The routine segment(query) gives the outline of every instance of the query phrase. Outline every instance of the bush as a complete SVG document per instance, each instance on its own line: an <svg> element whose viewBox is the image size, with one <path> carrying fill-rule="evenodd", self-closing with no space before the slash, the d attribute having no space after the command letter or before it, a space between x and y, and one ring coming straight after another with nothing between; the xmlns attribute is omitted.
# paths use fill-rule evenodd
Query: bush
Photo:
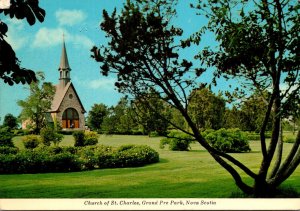
<svg viewBox="0 0 300 211"><path fill-rule="evenodd" d="M4 127L0 128L0 146L14 147L14 145L12 141L13 135L10 131L11 130L7 127Z"/></svg>
<svg viewBox="0 0 300 211"><path fill-rule="evenodd" d="M294 143L296 139L296 137L288 136L283 136L283 142L288 143Z"/></svg>
<svg viewBox="0 0 300 211"><path fill-rule="evenodd" d="M1 146L0 147L0 154L6 154L4 155L11 154L17 154L19 150L17 150L19 149L15 147Z"/></svg>
<svg viewBox="0 0 300 211"><path fill-rule="evenodd" d="M77 147L87 146L92 145L96 145L98 142L98 134L97 132L89 131L76 131L72 133L75 140L74 146Z"/></svg>
<svg viewBox="0 0 300 211"><path fill-rule="evenodd" d="M32 150L25 149L18 152L10 149L5 149L5 154L0 154L0 174L15 173L35 173L58 172L67 172L83 170L88 170L98 168L105 168L128 167L141 166L159 161L159 154L148 146L138 146L132 145L122 146L116 149L108 146L101 145L99 146L89 146L77 148L73 147L44 146L36 148Z"/></svg>
<svg viewBox="0 0 300 211"><path fill-rule="evenodd" d="M99 137L97 132L89 131L85 131L84 134L84 146L92 145L96 145L98 142L98 137Z"/></svg>
<svg viewBox="0 0 300 211"><path fill-rule="evenodd" d="M45 127L47 128L43 128L40 133L42 141L43 144L47 146L50 146L52 141L55 144L53 145L58 145L61 141L63 139L63 135L56 132L53 128L49 127Z"/></svg>
<svg viewBox="0 0 300 211"><path fill-rule="evenodd" d="M74 131L73 134L73 136L75 140L74 146L77 147L85 146L84 145L84 131Z"/></svg>
<svg viewBox="0 0 300 211"><path fill-rule="evenodd" d="M208 141L211 146L220 151L227 153L244 152L248 152L251 150L249 144L247 137L243 132L238 129L227 129L229 130L224 129L219 130L204 134L205 139Z"/></svg>
<svg viewBox="0 0 300 211"><path fill-rule="evenodd" d="M161 135L156 131L152 131L149 133L149 137L158 137Z"/></svg>
<svg viewBox="0 0 300 211"><path fill-rule="evenodd" d="M164 149L165 145L169 145L169 149L173 151L188 151L190 148L190 143L194 141L194 140L191 136L181 132L176 132L174 131L170 133L167 138L163 138L160 142L160 148Z"/></svg>
<svg viewBox="0 0 300 211"><path fill-rule="evenodd" d="M33 150L23 150L16 154L0 154L0 173L35 173L58 172L65 172L76 171L81 170L81 164L80 160L78 156L62 150L56 154L52 154L54 148L51 149L47 147L40 147L42 148L37 148Z"/></svg>
<svg viewBox="0 0 300 211"><path fill-rule="evenodd" d="M35 135L26 135L28 136L24 136L22 139L22 143L23 142L25 148L28 149L33 149L37 147L38 147L39 143L40 145L40 140L39 136Z"/></svg>
<svg viewBox="0 0 300 211"><path fill-rule="evenodd" d="M136 146L133 145L129 147L127 146L124 150L124 147L117 149L117 153L115 155L115 167L135 167L142 166L147 164L159 162L159 154L154 150L148 146L144 145Z"/></svg>

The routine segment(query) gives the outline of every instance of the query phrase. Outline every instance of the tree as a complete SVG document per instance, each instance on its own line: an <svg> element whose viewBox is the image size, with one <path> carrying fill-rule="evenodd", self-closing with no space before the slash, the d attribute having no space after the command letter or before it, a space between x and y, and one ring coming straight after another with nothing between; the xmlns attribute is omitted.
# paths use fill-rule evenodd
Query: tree
<svg viewBox="0 0 300 211"><path fill-rule="evenodd" d="M189 104L188 109L189 115L193 118L191 119L195 122L198 129L216 129L214 130L220 129L223 125L223 118L225 110L225 101L220 95L216 96L212 91L207 88L197 88L199 89L194 89L189 97Z"/></svg>
<svg viewBox="0 0 300 211"><path fill-rule="evenodd" d="M145 134L151 135L150 134L151 132L155 132L159 135L166 135L168 128L169 124L168 123L172 116L170 108L170 106L160 99L158 97L154 90L150 89L148 92L143 95L140 95L138 99L135 99L132 103L132 107L135 114L134 118L137 123L142 126L143 132Z"/></svg>
<svg viewBox="0 0 300 211"><path fill-rule="evenodd" d="M225 108L223 123L224 128L238 128L242 130L244 130L243 124L241 116L242 116L241 111L235 106L234 105L231 109L227 108L226 110Z"/></svg>
<svg viewBox="0 0 300 211"><path fill-rule="evenodd" d="M11 114L6 114L4 118L3 125L4 127L8 127L11 130L17 128L18 125L17 118Z"/></svg>
<svg viewBox="0 0 300 211"><path fill-rule="evenodd" d="M35 134L39 134L42 127L43 128L47 123L46 116L49 111L51 108L51 104L55 93L55 89L53 85L52 84L48 82L43 82L40 86L40 82L45 79L44 78L43 74L38 73L38 77L39 75L39 80L36 82L32 82L29 86L30 91L30 95L24 100L20 100L17 102L20 107L22 107L22 110L20 116L21 121L26 121L30 123L31 128Z"/></svg>
<svg viewBox="0 0 300 211"><path fill-rule="evenodd" d="M192 63L186 59L182 59L177 52L181 49L190 46L192 41L199 44L201 32L184 41L180 40L182 30L171 25L171 21L175 14L174 7L174 1L163 0L157 1L150 1L140 0L133 3L128 0L121 12L118 16L116 10L110 15L104 10L103 14L104 20L101 24L101 28L109 39L108 46L94 47L92 56L96 61L101 62L102 75L116 74L118 79L116 85L120 92L129 94L139 99L139 96L144 95L150 87L154 89L158 97L180 112L190 129L190 132L171 122L173 126L190 135L203 146L214 159L231 174L238 187L246 193L265 196L273 192L276 187L289 177L298 165L300 159L298 147L300 142L300 135L298 135L296 143L284 163L279 168L275 165L275 177L272 173L270 180L266 181L267 173L276 147L279 134L280 118L280 108L287 108L286 103L280 107L281 98L286 102L300 99L297 94L300 88L289 89L280 96L279 77L282 70L286 71L287 83L294 86L300 84L295 81L298 77L299 59L296 55L299 50L299 42L297 34L299 30L299 16L297 16L296 5L291 6L291 11L285 18L292 18L285 21L290 24L289 33L284 32L290 40L287 55L282 50L282 41L275 45L273 40L281 37L280 33L272 34L263 34L273 32L272 27L282 26L282 22L273 22L279 18L276 13L270 21L270 12L278 12L276 8L268 13L264 12L270 4L264 0L264 4L255 11L247 18L248 22L239 24L225 29L220 27L217 23L217 17L223 17L231 7L226 4L215 9L221 14L207 16L212 18L209 24L212 30L215 25L217 37L224 38L225 44L229 44L233 41L234 56L239 56L242 52L244 56L241 60L230 57L235 67L240 67L242 61L247 61L245 65L258 64L262 67L263 63L271 65L267 68L245 68L241 70L234 68L236 74L243 72L242 76L255 76L257 80L261 80L259 74L268 76L265 85L269 82L273 82L271 89L272 91L263 126L261 130L263 159L261 171L257 174L229 154L220 151L212 147L204 138L188 112L188 101L189 91L197 85L197 79L206 70L202 68L192 69ZM266 124L272 108L276 114L274 120L273 133L269 148L267 151L264 137ZM230 67L226 62L224 67L219 64L226 58L226 52L219 62L215 54L207 55L207 60L202 59L212 66L216 66L220 70ZM267 23L259 21L252 28L251 21L253 15L256 20L261 12L265 14L264 18L272 23ZM243 181L239 169L255 181L254 186L250 186ZM258 56L252 56L258 49L248 52L252 47L260 48L258 52L264 55ZM220 1L208 0L210 6ZM280 62L280 71L277 66L273 67L276 61ZM280 10L279 20L286 10ZM241 49L237 49L237 43L241 44ZM274 56L280 56L279 60L274 59ZM233 33L240 33L238 37ZM226 47L231 51L230 45ZM275 50L279 48L279 52Z"/></svg>
<svg viewBox="0 0 300 211"><path fill-rule="evenodd" d="M294 113L299 113L300 95L300 59L299 55L300 47L300 38L299 34L300 28L300 17L299 12L300 6L297 1L274 0L246 1L222 0L218 1L214 0L209 0L205 3L200 1L196 7L201 14L209 18L209 23L197 35L201 36L202 33L208 30L214 33L219 44L217 48L213 49L208 47L199 53L198 57L207 67L215 67L215 79L222 76L226 78L237 78L243 81L236 93L244 95L248 93L261 93L261 99L266 102L263 118L260 127L260 136L261 148L263 159L258 173L246 172L254 181L254 186L246 185L234 176L236 181L243 190L247 193L253 193L257 196L269 196L275 192L276 188L290 176L298 166L300 161L300 136L299 131L295 142L287 157L283 161L282 154L283 146L280 133L281 129L281 119ZM271 140L267 146L265 135L269 121L272 121L272 131ZM265 92L269 93L266 97L262 94ZM275 164L271 165L273 159Z"/></svg>
<svg viewBox="0 0 300 211"><path fill-rule="evenodd" d="M108 114L104 117L103 122L101 126L101 130L105 132L110 134L112 133L127 134L131 133L132 129L136 127L136 123L132 121L134 120L133 119L132 114L133 116L132 110L130 107L129 102L127 98L121 98L117 105L113 106L108 109Z"/></svg>
<svg viewBox="0 0 300 211"><path fill-rule="evenodd" d="M101 103L102 104L94 104L90 111L89 112L87 120L88 124L89 127L94 130L99 130L101 127L101 125L103 122L104 117L108 114L108 110L107 106Z"/></svg>
<svg viewBox="0 0 300 211"><path fill-rule="evenodd" d="M37 81L34 71L24 68L20 66L20 62L10 44L5 40L6 34L8 30L8 26L0 19L0 78L6 83L10 85L17 83L17 84L21 82L23 84L27 83L29 84L33 81ZM25 18L30 25L34 25L37 19L38 21L43 22L45 17L45 10L39 7L39 0L30 0L22 1L10 0L10 8L6 9L0 9L0 15L2 12L5 16L9 16L10 18L25 19Z"/></svg>
<svg viewBox="0 0 300 211"><path fill-rule="evenodd" d="M241 104L240 116L242 124L242 129L245 130L259 132L260 128L263 123L266 111L266 105L265 99L268 98L265 94L263 97L258 94L259 93L255 93L252 95L246 100ZM271 130L272 128L272 124L269 120L266 126L266 130ZM270 119L270 120L274 118L273 116L274 116L273 112L271 110Z"/></svg>

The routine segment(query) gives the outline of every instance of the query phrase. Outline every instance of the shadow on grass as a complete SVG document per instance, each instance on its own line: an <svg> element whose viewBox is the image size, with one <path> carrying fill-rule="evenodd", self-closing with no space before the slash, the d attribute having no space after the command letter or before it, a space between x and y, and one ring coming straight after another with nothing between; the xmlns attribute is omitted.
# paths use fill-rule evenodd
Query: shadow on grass
<svg viewBox="0 0 300 211"><path fill-rule="evenodd" d="M299 198L300 196L300 192L296 192L298 191L294 188L290 186L280 186L277 190L269 194L271 195L265 197L268 198ZM250 195L246 194L239 190L238 190L234 192L233 191L229 198L256 198L252 195Z"/></svg>

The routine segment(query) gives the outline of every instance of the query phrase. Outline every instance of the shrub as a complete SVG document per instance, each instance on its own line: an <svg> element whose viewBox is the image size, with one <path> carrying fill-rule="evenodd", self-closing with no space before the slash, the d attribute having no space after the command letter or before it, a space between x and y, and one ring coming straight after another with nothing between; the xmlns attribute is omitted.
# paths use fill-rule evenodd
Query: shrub
<svg viewBox="0 0 300 211"><path fill-rule="evenodd" d="M89 131L85 131L84 134L84 146L92 145L96 145L98 142L98 137L99 137L97 132Z"/></svg>
<svg viewBox="0 0 300 211"><path fill-rule="evenodd" d="M81 170L81 163L78 155L70 154L72 153L62 151L56 154L51 153L52 149L45 147L40 147L42 148L37 148L33 150L23 150L16 154L7 154L9 155L0 154L0 173L34 173L57 172L63 172L76 171Z"/></svg>
<svg viewBox="0 0 300 211"><path fill-rule="evenodd" d="M84 146L84 131L74 131L73 134L73 136L75 140L74 146L77 147Z"/></svg>
<svg viewBox="0 0 300 211"><path fill-rule="evenodd" d="M81 161L82 163L82 169L86 170L90 170L96 168L97 160L96 162L95 151L95 146L88 146L86 147L82 147L79 151L78 153Z"/></svg>
<svg viewBox="0 0 300 211"><path fill-rule="evenodd" d="M45 146L39 147L32 150L25 149L16 153L12 150L13 153L1 154L0 152L0 173L34 173L57 172L66 172L84 170L88 170L98 168L105 168L128 167L140 166L160 161L159 160L159 154L148 146L137 146L133 145L123 146L117 149L107 146L101 145L99 146L88 146L79 148L71 147L59 147L55 146L51 147Z"/></svg>
<svg viewBox="0 0 300 211"><path fill-rule="evenodd" d="M161 135L156 131L152 131L149 133L149 137L158 137Z"/></svg>
<svg viewBox="0 0 300 211"><path fill-rule="evenodd" d="M19 150L17 150L19 149L15 147L1 146L0 147L0 154L5 154L3 155L12 154L17 154Z"/></svg>
<svg viewBox="0 0 300 211"><path fill-rule="evenodd" d="M296 137L288 136L283 136L283 142L288 143L294 143L296 139Z"/></svg>
<svg viewBox="0 0 300 211"><path fill-rule="evenodd" d="M251 150L249 144L247 137L243 132L238 129L227 129L229 130L224 129L220 129L220 130L215 131L205 134L205 138L209 143L214 148L223 152L229 153L238 152L248 152Z"/></svg>
<svg viewBox="0 0 300 211"><path fill-rule="evenodd" d="M164 149L165 145L169 145L169 149L173 151L188 151L190 148L190 143L194 141L194 139L190 135L180 132L178 132L174 131L170 133L167 138L163 138L160 142L160 148Z"/></svg>
<svg viewBox="0 0 300 211"><path fill-rule="evenodd" d="M22 143L23 142L25 148L28 149L33 149L37 147L38 147L39 143L40 145L40 140L39 136L35 135L26 135L28 136L24 136L22 139Z"/></svg>
<svg viewBox="0 0 300 211"><path fill-rule="evenodd" d="M50 145L52 141L54 144L54 145L58 145L61 141L63 139L63 135L56 132L53 128L49 127L45 127L47 128L43 128L40 133L43 144L47 146L51 146Z"/></svg>
<svg viewBox="0 0 300 211"><path fill-rule="evenodd" d="M125 150L123 146L122 150L118 149L117 148L117 152L115 155L115 167L136 167L141 166L152 163L155 163L159 161L159 154L154 150L148 146L144 145L139 145L141 146L132 146L128 148L128 146Z"/></svg>
<svg viewBox="0 0 300 211"><path fill-rule="evenodd" d="M14 135L10 132L9 127L3 127L1 128L0 129L0 146L3 146L14 147L14 145L12 141L13 136Z"/></svg>

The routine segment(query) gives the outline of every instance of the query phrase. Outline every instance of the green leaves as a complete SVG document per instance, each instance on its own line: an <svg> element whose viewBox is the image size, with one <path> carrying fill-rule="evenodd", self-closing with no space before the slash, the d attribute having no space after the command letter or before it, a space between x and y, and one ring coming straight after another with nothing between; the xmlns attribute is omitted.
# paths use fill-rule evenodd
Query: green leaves
<svg viewBox="0 0 300 211"><path fill-rule="evenodd" d="M5 10L0 10L0 14L1 13L4 11L4 15L9 15L11 19L12 18L16 17L18 19L25 19L25 17L27 21L30 25L34 25L36 21L37 18L39 20L37 21L43 22L46 14L44 9L40 8L38 4L39 4L39 1L37 0L29 0L27 1L11 1L11 5L9 9Z"/></svg>
<svg viewBox="0 0 300 211"><path fill-rule="evenodd" d="M20 67L20 62L16 56L14 51L10 45L4 38L8 30L7 26L4 22L0 21L0 78L6 83L12 86L12 85L21 83L24 84L34 82L37 80L34 71L24 68ZM24 19L26 18L27 22L31 25L35 24L37 18L41 22L43 22L45 17L45 10L39 7L39 0L18 0L20 1L11 0L11 5L9 9L1 10L0 8L0 13L5 13L3 14L11 18Z"/></svg>

